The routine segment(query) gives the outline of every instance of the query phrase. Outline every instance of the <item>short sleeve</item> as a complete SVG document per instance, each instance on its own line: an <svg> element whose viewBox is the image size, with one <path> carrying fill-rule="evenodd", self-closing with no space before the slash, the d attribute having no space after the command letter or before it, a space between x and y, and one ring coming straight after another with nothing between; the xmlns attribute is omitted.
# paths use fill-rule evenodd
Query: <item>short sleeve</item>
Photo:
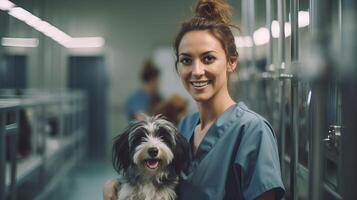
<svg viewBox="0 0 357 200"><path fill-rule="evenodd" d="M138 91L134 93L126 100L126 112L129 119L132 119L135 114L141 112L147 112L149 103L148 104L149 99L148 99L147 95L146 95L140 91Z"/></svg>
<svg viewBox="0 0 357 200"><path fill-rule="evenodd" d="M240 177L241 186L241 190L245 199L250 200L255 199L265 192L274 189L275 191L276 199L281 199L285 192L281 177L279 157L276 140L271 126L263 119L253 119L247 126L236 156L235 163L236 168Z"/></svg>
<svg viewBox="0 0 357 200"><path fill-rule="evenodd" d="M139 98L132 98L127 101L127 111L129 116L130 114L130 116L134 114L139 112L143 112L144 110L144 106L143 102L141 102L137 99Z"/></svg>

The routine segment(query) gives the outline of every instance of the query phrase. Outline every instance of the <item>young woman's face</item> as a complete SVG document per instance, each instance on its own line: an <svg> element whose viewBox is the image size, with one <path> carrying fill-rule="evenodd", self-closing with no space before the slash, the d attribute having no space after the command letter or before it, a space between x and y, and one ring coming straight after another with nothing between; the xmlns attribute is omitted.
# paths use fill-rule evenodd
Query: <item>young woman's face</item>
<svg viewBox="0 0 357 200"><path fill-rule="evenodd" d="M200 102L209 100L223 92L227 92L227 72L231 72L235 69L236 61L227 62L226 54L219 40L217 39L206 30L201 30L199 31L191 31L185 34L182 39L178 49L178 73L185 88L196 101Z"/></svg>

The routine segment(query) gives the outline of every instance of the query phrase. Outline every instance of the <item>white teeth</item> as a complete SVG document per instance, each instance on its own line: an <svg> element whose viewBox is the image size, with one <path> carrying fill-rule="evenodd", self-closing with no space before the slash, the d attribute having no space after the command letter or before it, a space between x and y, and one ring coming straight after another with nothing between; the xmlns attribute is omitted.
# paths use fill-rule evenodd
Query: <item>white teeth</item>
<svg viewBox="0 0 357 200"><path fill-rule="evenodd" d="M203 87L207 85L208 85L209 82L207 81L205 82L191 82L191 84L195 87Z"/></svg>

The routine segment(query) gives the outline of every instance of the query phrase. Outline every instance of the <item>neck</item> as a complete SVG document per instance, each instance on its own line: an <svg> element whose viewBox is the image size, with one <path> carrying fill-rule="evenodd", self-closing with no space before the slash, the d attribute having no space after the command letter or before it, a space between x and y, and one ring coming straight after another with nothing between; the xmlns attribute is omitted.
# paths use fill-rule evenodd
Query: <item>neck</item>
<svg viewBox="0 0 357 200"><path fill-rule="evenodd" d="M197 106L199 111L200 117L200 123L201 129L204 129L208 124L208 126L215 121L215 119L227 109L235 103L228 93L228 90L223 90L221 94L217 94L210 99L210 100L202 102L197 102Z"/></svg>
<svg viewBox="0 0 357 200"><path fill-rule="evenodd" d="M145 93L150 94L154 93L153 92L150 86L145 84L143 86L143 91L144 89Z"/></svg>

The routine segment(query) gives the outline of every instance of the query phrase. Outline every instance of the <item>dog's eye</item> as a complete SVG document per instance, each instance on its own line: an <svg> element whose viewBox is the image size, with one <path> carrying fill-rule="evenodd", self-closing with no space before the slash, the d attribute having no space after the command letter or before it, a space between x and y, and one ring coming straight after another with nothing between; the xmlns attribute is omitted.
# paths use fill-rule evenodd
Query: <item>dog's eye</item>
<svg viewBox="0 0 357 200"><path fill-rule="evenodd" d="M165 143L169 145L173 145L172 138L170 134L171 133L166 132L166 130L160 130L159 133L159 138Z"/></svg>
<svg viewBox="0 0 357 200"><path fill-rule="evenodd" d="M136 137L132 139L131 143L133 146L137 146L144 142L145 141L143 137Z"/></svg>
<svg viewBox="0 0 357 200"><path fill-rule="evenodd" d="M163 141L165 141L165 137L163 136L159 136L159 138Z"/></svg>

